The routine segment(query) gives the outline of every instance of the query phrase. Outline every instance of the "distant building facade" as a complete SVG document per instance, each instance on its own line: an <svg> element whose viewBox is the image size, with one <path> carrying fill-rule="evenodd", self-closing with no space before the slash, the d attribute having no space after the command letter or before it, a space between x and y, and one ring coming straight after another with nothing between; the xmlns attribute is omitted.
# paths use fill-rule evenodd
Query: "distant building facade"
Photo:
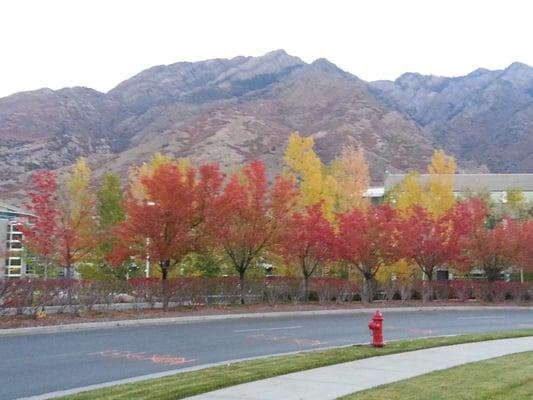
<svg viewBox="0 0 533 400"><path fill-rule="evenodd" d="M497 203L506 203L508 191L519 189L523 194L526 201L533 202L533 174L453 174L453 190L457 198L471 194L488 194L493 201ZM384 190L387 192L395 188L408 175L404 174L388 174L385 179ZM420 182L424 185L431 175L425 174L420 174Z"/></svg>
<svg viewBox="0 0 533 400"><path fill-rule="evenodd" d="M5 204L0 202L0 279L11 278L20 278L29 273L23 254L23 234L21 230L22 223L31 215L16 207Z"/></svg>

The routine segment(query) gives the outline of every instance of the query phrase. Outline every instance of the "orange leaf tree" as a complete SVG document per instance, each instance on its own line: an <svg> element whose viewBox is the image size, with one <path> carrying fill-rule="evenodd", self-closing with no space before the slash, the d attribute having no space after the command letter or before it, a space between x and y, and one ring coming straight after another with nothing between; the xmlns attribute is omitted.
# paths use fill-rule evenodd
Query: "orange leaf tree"
<svg viewBox="0 0 533 400"><path fill-rule="evenodd" d="M91 172L84 159L80 158L66 177L64 183L58 192L58 225L56 238L57 260L65 269L67 278L71 278L76 264L86 259L99 243L96 233L95 208L95 199L94 192L91 186Z"/></svg>
<svg viewBox="0 0 533 400"><path fill-rule="evenodd" d="M130 191L124 203L127 219L119 225L115 231L120 245L115 248L110 258L115 265L120 265L128 256L143 258L148 254L152 260L158 263L161 273L163 306L166 310L168 306L168 274L185 256L196 249L208 239L204 228L216 217L217 203L223 178L217 165L202 165L199 170L189 167L184 170L174 163L166 162L158 166L151 174L142 176L140 181L146 197L141 200Z"/></svg>
<svg viewBox="0 0 533 400"><path fill-rule="evenodd" d="M259 161L254 161L244 167L240 172L233 175L225 188L222 198L221 207L223 217L217 229L212 230L217 232L218 241L238 274L240 279L241 303L244 304L245 284L245 274L252 263L265 251L281 241L283 229L286 225L297 196L292 177L277 176L273 185L269 191L264 164Z"/></svg>

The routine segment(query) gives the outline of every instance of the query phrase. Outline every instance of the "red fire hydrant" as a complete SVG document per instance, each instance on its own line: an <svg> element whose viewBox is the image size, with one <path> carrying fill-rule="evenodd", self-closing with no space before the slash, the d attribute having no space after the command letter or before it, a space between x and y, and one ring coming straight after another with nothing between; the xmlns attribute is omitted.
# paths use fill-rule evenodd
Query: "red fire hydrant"
<svg viewBox="0 0 533 400"><path fill-rule="evenodd" d="M368 325L369 329L371 330L372 340L371 344L375 347L384 347L383 334L383 316L380 311L376 311L373 316L371 321Z"/></svg>

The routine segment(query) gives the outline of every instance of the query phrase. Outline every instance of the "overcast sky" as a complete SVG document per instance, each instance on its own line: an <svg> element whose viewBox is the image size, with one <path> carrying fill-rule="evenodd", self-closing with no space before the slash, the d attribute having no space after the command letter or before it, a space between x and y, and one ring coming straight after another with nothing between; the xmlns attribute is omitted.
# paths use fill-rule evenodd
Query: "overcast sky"
<svg viewBox="0 0 533 400"><path fill-rule="evenodd" d="M0 2L0 97L19 91L48 87L55 89L67 86L86 86L105 92L123 80L151 66L182 61L194 61L220 57L229 58L241 55L257 56L280 47L307 62L323 57L365 80L392 79L407 71L449 76L464 75L479 67L500 70L516 60L533 66L533 1L525 0L486 1L432 0L338 0L317 1L305 0L211 0L168 1L158 0L6 0Z"/></svg>

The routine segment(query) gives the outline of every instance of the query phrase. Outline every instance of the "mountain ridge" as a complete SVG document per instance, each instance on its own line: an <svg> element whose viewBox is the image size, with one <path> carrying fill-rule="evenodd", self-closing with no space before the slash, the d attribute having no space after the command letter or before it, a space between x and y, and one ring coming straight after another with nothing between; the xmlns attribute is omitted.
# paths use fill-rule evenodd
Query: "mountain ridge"
<svg viewBox="0 0 533 400"><path fill-rule="evenodd" d="M276 50L259 57L239 57L191 62L182 62L148 68L122 82L106 93L83 87L64 88L56 91L48 89L17 93L0 99L0 195L7 199L22 197L31 171L40 168L65 169L79 156L86 156L98 175L112 170L125 177L130 166L145 161L156 151L179 157L189 157L197 162L216 161L229 171L256 157L265 161L270 175L278 171L288 135L294 130L315 137L317 153L327 162L334 158L345 144L362 146L367 152L373 183L381 183L385 169L394 172L424 168L434 148L442 148L457 156L462 170L506 172L522 169L533 173L533 164L529 162L525 152L533 153L533 68L521 63L513 63L504 70L492 71L480 68L465 76L452 78L406 73L392 81L366 82L325 59L318 59L308 64L282 50ZM506 149L515 159L496 154L498 149ZM522 141L522 146L512 144L515 139Z"/></svg>

